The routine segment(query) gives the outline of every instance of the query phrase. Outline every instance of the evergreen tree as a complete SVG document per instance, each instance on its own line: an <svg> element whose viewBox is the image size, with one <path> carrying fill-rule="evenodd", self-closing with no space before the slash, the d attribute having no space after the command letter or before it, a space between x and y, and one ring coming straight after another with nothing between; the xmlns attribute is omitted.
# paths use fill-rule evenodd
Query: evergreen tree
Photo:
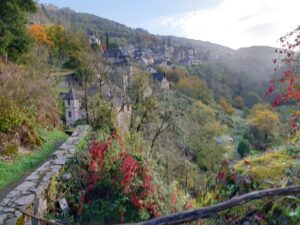
<svg viewBox="0 0 300 225"><path fill-rule="evenodd" d="M250 144L248 140L241 140L238 145L238 146L237 150L240 155L242 158L249 154L251 150L251 148Z"/></svg>
<svg viewBox="0 0 300 225"><path fill-rule="evenodd" d="M0 41L0 55L10 59L13 61L19 61L21 56L28 51L31 41L26 29L26 25L28 22L27 17L27 13L35 12L36 8L36 3L32 0L0 0L0 34L1 32Z"/></svg>
<svg viewBox="0 0 300 225"><path fill-rule="evenodd" d="M106 32L106 49L109 50L110 48L110 44L108 32Z"/></svg>

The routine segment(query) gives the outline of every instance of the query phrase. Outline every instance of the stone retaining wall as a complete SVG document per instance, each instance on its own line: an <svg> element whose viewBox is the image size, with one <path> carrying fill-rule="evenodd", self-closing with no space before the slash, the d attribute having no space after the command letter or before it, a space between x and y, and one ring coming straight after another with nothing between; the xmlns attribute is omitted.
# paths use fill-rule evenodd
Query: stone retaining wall
<svg viewBox="0 0 300 225"><path fill-rule="evenodd" d="M50 182L50 178L57 173L58 173L65 163L74 153L77 145L83 137L87 134L89 127L87 126L78 126L75 131L70 138L60 146L58 150L53 153L53 158L47 161L38 168L27 177L25 178L24 182L23 182L10 192L6 196L0 203L0 225L15 225L18 220L21 220L22 213L17 210L18 208L25 210L33 215L42 216L46 209L47 205L47 199L45 194ZM30 218L21 224L32 225L36 225L40 223Z"/></svg>

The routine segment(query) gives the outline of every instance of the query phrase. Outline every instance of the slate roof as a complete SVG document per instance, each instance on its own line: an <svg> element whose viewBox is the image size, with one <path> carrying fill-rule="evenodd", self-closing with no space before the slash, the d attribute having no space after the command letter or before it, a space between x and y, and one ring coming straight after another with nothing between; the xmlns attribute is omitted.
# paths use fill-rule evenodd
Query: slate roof
<svg viewBox="0 0 300 225"><path fill-rule="evenodd" d="M64 96L64 99L69 100L78 99L78 96L74 93L73 89L70 89L68 93Z"/></svg>
<svg viewBox="0 0 300 225"><path fill-rule="evenodd" d="M118 65L129 65L130 63L128 59L126 58L124 58L119 61L114 64Z"/></svg>
<svg viewBox="0 0 300 225"><path fill-rule="evenodd" d="M104 57L109 58L125 58L126 56L120 49L116 48L117 49L110 49L104 52L103 55Z"/></svg>
<svg viewBox="0 0 300 225"><path fill-rule="evenodd" d="M162 81L166 76L166 74L164 73L152 73L152 78L157 81L162 82Z"/></svg>

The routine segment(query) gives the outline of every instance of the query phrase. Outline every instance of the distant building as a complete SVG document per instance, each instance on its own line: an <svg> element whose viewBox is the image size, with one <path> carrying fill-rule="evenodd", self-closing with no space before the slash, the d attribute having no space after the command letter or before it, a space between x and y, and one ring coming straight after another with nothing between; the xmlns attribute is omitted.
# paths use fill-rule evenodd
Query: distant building
<svg viewBox="0 0 300 225"><path fill-rule="evenodd" d="M174 49L170 36L167 41L166 39L164 45L162 49L162 53L165 59L168 61L172 59L174 53Z"/></svg>
<svg viewBox="0 0 300 225"><path fill-rule="evenodd" d="M131 113L132 113L132 109L129 98L125 98L121 89L115 87L115 91L114 96L111 96L110 89L109 85L102 86L102 94L105 100L108 101L112 100L112 104L115 112L117 116L117 120L118 126L124 130L128 130L129 129ZM66 115L66 125L72 125L78 120L86 118L86 112L82 105L83 93L76 92L73 88L64 96L64 103L66 112L65 117ZM88 90L89 95L95 95L97 92L97 88L94 86Z"/></svg>
<svg viewBox="0 0 300 225"><path fill-rule="evenodd" d="M150 66L147 66L144 70L152 74L153 73L157 73L157 69L153 66L149 65Z"/></svg>
<svg viewBox="0 0 300 225"><path fill-rule="evenodd" d="M89 36L88 36L90 44L92 45L93 44L97 44L100 48L102 45L101 44L101 40L96 37L97 36L92 33L89 33Z"/></svg>
<svg viewBox="0 0 300 225"><path fill-rule="evenodd" d="M85 118L86 115L82 107L81 101L81 97L80 97L76 94L75 93L74 89L70 89L70 91L65 95L64 99L64 103L66 111L66 125L70 125L74 124L75 121Z"/></svg>
<svg viewBox="0 0 300 225"><path fill-rule="evenodd" d="M168 81L165 73L152 73L151 76L152 74L152 78L155 83L158 84L161 89L165 90L169 90L169 81Z"/></svg>

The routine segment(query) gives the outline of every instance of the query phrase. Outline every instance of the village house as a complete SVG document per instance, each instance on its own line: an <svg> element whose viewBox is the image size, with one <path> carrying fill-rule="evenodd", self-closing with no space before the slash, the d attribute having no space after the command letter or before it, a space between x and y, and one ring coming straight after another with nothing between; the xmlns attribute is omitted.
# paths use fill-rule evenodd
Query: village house
<svg viewBox="0 0 300 225"><path fill-rule="evenodd" d="M85 118L86 115L81 103L81 97L75 93L75 91L72 87L69 92L65 95L64 100L65 109L66 109L65 113L66 113L65 117L66 121L66 125L70 125L74 124L77 120Z"/></svg>
<svg viewBox="0 0 300 225"><path fill-rule="evenodd" d="M157 84L158 85L160 89L165 90L169 90L169 85L170 87L169 81L168 81L165 73L152 73L152 78L154 82L154 84Z"/></svg>
<svg viewBox="0 0 300 225"><path fill-rule="evenodd" d="M124 99L123 91L115 86L115 91L114 96L110 96L110 89L106 84L103 88L102 92L104 99L108 101L112 100L112 104L117 117L118 126L124 130L128 130L129 129L131 113L132 113L132 108L128 98ZM86 118L86 112L82 105L83 93L76 91L72 87L69 92L64 96L65 113L66 121L66 125L73 125L77 121ZM95 87L91 87L88 91L90 95L96 94L97 90Z"/></svg>
<svg viewBox="0 0 300 225"><path fill-rule="evenodd" d="M96 44L97 45L100 47L101 47L101 40L96 37L96 35L91 32L90 32L88 36L89 41L90 45Z"/></svg>

